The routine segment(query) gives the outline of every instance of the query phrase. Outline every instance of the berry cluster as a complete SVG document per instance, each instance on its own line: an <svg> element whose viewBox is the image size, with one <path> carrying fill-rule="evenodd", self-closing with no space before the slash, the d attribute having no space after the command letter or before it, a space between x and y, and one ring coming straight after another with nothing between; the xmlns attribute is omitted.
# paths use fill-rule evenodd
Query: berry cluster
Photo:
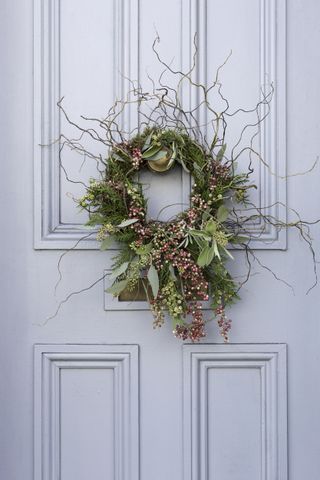
<svg viewBox="0 0 320 480"><path fill-rule="evenodd" d="M227 181L230 176L230 165L221 162L216 160L212 160L211 164L212 172L212 178L219 179L220 183L222 181Z"/></svg>
<svg viewBox="0 0 320 480"><path fill-rule="evenodd" d="M140 168L142 161L142 153L140 149L138 148L134 148L132 151L132 164L134 169L137 170Z"/></svg>
<svg viewBox="0 0 320 480"><path fill-rule="evenodd" d="M231 326L232 320L227 318L224 307L222 305L218 307L217 307L215 311L215 314L219 317L217 322L219 327L220 333L226 343L229 341L229 332L231 328Z"/></svg>
<svg viewBox="0 0 320 480"><path fill-rule="evenodd" d="M197 302L189 304L188 309L188 313L192 315L193 319L191 323L187 325L188 324L177 325L173 333L178 338L184 341L189 339L193 342L199 341L201 338L205 337L205 330L204 332L205 323L203 318L202 307L201 303Z"/></svg>
<svg viewBox="0 0 320 480"><path fill-rule="evenodd" d="M108 223L106 223L99 228L97 235L97 240L101 242L111 234L115 233L116 229L112 224Z"/></svg>
<svg viewBox="0 0 320 480"><path fill-rule="evenodd" d="M159 300L151 300L150 303L151 312L152 312L154 319L153 324L153 328L160 328L164 323L164 315L162 303L159 302Z"/></svg>

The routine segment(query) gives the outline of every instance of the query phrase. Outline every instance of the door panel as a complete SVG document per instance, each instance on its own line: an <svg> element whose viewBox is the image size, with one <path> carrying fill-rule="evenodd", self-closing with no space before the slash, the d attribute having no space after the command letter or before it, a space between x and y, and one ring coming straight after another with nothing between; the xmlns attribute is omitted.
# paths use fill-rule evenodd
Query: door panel
<svg viewBox="0 0 320 480"><path fill-rule="evenodd" d="M108 478L137 480L139 476L139 433L138 429L139 415L138 392L139 375L138 368L138 347L126 345L120 346L108 345L35 345L35 408L34 412L35 426L35 480L58 478L62 480L71 478L84 479L90 478L94 474L96 478Z"/></svg>
<svg viewBox="0 0 320 480"><path fill-rule="evenodd" d="M185 345L183 358L184 374L184 480L209 479L222 478L226 480L236 479L257 480L270 478L279 480L287 478L287 424L286 345L242 345Z"/></svg>
<svg viewBox="0 0 320 480"><path fill-rule="evenodd" d="M285 2L250 0L245 9L235 0L206 2L202 1L169 2L171 15L167 15L165 4L153 2L117 2L97 0L88 7L87 2L35 1L35 209L35 247L50 249L71 247L88 232L80 227L86 216L77 209L72 197L79 198L83 192L81 181L87 184L89 176L97 177L96 162L64 147L61 152L57 144L41 149L38 144L48 145L62 133L70 138L77 138L81 132L70 125L56 105L60 98L71 120L83 126L96 128L95 122L85 121L80 116L99 118L104 115L115 99L125 98L132 87L127 78L140 83L147 92L152 86L148 75L156 82L163 69L152 50L157 28L162 39L156 46L162 58L178 70L188 71L192 65L195 40L198 44L197 65L194 75L202 82L211 83L218 69L233 52L221 73L224 92L230 102L230 112L240 108L253 109L262 96L270 91L270 83L275 87L270 114L258 132L254 146L267 159L272 175L259 160L253 159L254 173L253 180L259 188L251 194L254 201L272 215L285 219L286 184L277 177L285 174L286 165L285 64ZM182 170L175 170L163 176L146 172L142 179L146 184L146 195L150 200L149 215L166 219L187 206L191 180ZM286 235L269 226L262 231L262 224L253 224L251 228L258 238L251 244L257 248L286 248ZM226 140L231 146L237 142L244 124L256 122L256 113L230 117ZM133 105L122 117L121 123L126 132L137 127L138 117ZM95 154L107 155L106 148L82 136L81 143ZM195 106L197 100L195 91L186 87L182 89L184 105ZM93 236L80 241L78 248L98 248ZM226 42L222 34L223 24L216 20L228 16L229 31ZM239 152L254 133L254 129L248 129L238 147ZM171 75L165 75L163 81L174 87L178 80ZM217 108L224 106L216 95L208 99ZM207 113L200 110L199 120L204 126L208 123ZM177 204L161 213L163 206ZM247 160L242 164L239 168L246 169ZM165 195L161 194L165 183Z"/></svg>

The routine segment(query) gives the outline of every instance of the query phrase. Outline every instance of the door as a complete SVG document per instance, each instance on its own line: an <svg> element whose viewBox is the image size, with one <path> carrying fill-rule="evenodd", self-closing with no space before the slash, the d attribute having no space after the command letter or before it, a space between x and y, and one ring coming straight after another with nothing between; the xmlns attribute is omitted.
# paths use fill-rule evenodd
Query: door
<svg viewBox="0 0 320 480"><path fill-rule="evenodd" d="M158 31L161 41L155 44L162 58L176 69L188 70L192 57L195 32L198 48L196 78L208 83L232 49L232 55L220 74L224 89L233 106L249 108L259 99L261 85L273 83L275 88L270 115L259 133L259 146L271 169L256 165L255 178L260 194L254 200L274 213L294 218L293 210L273 207L285 202L310 221L319 218L319 172L317 166L308 175L299 175L311 167L319 151L318 119L319 89L319 4L314 0L306 4L298 0L223 0L162 0L39 0L1 1L1 59L4 73L1 92L2 218L1 444L0 478L4 480L150 480L181 479L186 480L318 480L320 467L319 452L319 286L306 293L314 281L312 258L295 232L283 235L271 228L261 232L254 246L257 259L250 281L242 288L241 299L229 312L233 322L229 344L224 344L214 321L209 324L207 335L199 344L184 343L173 337L170 322L154 331L151 314L145 303L120 305L104 292L106 282L94 283L110 269L114 252L100 252L96 241L83 226L86 219L76 208L73 198L83 194L83 182L96 173L93 163L65 150L59 160L59 144L44 147L63 133L73 135L56 104L62 96L65 110L80 123L81 115L101 117L116 98L122 98L130 87L129 79L142 82L143 88L150 88L148 75L157 80L162 70L151 48ZM164 177L148 174L145 179L151 214L155 215L164 205L187 202L190 185L189 176L177 169ZM235 261L229 266L234 274L242 274L246 263L240 252L234 251ZM123 130L138 122L134 107L121 119ZM319 253L319 225L311 226L315 251ZM59 302L80 289L84 292L70 296L54 316ZM193 94L188 91L183 96L192 106ZM285 281L277 281L271 272Z"/></svg>

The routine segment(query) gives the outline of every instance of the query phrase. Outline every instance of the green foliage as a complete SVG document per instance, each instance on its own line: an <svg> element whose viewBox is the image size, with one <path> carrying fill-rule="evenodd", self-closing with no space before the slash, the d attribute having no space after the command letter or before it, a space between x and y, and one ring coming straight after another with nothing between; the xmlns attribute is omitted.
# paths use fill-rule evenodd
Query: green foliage
<svg viewBox="0 0 320 480"><path fill-rule="evenodd" d="M121 222L121 223L116 226L119 228L123 228L133 224L137 222L139 220L135 219L128 219Z"/></svg>
<svg viewBox="0 0 320 480"><path fill-rule="evenodd" d="M108 237L103 240L102 240L100 248L102 251L108 250L111 245L113 241L113 237L111 236Z"/></svg>
<svg viewBox="0 0 320 480"><path fill-rule="evenodd" d="M90 213L89 226L101 225L98 235L102 250L108 249L113 238L121 245L121 250L114 259L113 271L109 279L114 282L107 291L117 296L125 289L133 290L142 276L152 290L152 309L158 320L163 318L162 309L167 308L175 329L188 328L186 320L188 314L192 314L195 322L199 322L200 315L195 302L205 298L210 292L213 308L223 308L234 301L237 296L237 286L225 267L227 259L232 257L227 248L228 243L240 243L238 224L233 225L232 210L226 203L240 202L245 204L246 192L249 187L247 175L236 174L234 165L223 162L227 145L222 145L216 156L183 131L176 129L147 128L126 143L115 145L110 153L104 178L99 181L92 180L85 195L79 200L79 206ZM138 171L148 167L148 162L166 162L168 157L169 162L176 162L192 176L194 181L190 199L190 207L170 222L164 224L151 220L147 221L147 204L138 175ZM200 338L202 329L196 323L191 338Z"/></svg>
<svg viewBox="0 0 320 480"><path fill-rule="evenodd" d="M118 296L127 286L129 281L128 279L124 279L116 282L105 291L115 296Z"/></svg>
<svg viewBox="0 0 320 480"><path fill-rule="evenodd" d="M121 265L114 269L113 269L112 273L109 277L110 280L116 279L117 278L124 274L128 268L130 263L129 261L122 263Z"/></svg>
<svg viewBox="0 0 320 480"><path fill-rule="evenodd" d="M158 294L159 290L159 278L158 273L155 267L151 263L147 276L148 280L151 286L154 298L156 298Z"/></svg>
<svg viewBox="0 0 320 480"><path fill-rule="evenodd" d="M222 223L226 221L228 217L229 213L229 212L228 208L224 205L221 205L218 209L216 216L218 222Z"/></svg>
<svg viewBox="0 0 320 480"><path fill-rule="evenodd" d="M214 246L205 245L202 250L201 250L198 258L197 263L200 267L204 267L210 265L216 253L216 250Z"/></svg>
<svg viewBox="0 0 320 480"><path fill-rule="evenodd" d="M112 265L112 270L114 271L120 267L123 264L128 262L128 265L132 260L134 256L135 256L133 251L130 249L128 245L124 246L123 247L119 252L113 259L114 263Z"/></svg>

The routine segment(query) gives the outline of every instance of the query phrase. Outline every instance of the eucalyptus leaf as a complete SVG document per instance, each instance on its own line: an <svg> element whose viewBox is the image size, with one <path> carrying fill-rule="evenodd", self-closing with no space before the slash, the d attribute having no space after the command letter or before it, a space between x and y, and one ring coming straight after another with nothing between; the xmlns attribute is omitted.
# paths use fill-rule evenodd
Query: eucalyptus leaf
<svg viewBox="0 0 320 480"><path fill-rule="evenodd" d="M161 146L152 146L146 150L142 155L142 158L146 159L150 159L148 158L152 157L162 149Z"/></svg>
<svg viewBox="0 0 320 480"><path fill-rule="evenodd" d="M114 280L115 279L124 273L125 273L128 268L130 262L124 262L117 268L113 270L109 277L110 280Z"/></svg>
<svg viewBox="0 0 320 480"><path fill-rule="evenodd" d="M149 283L150 283L153 294L153 297L156 298L158 294L159 288L159 278L158 273L156 269L153 264L151 264L147 276Z"/></svg>
<svg viewBox="0 0 320 480"><path fill-rule="evenodd" d="M190 170L187 168L185 163L183 159L181 158L177 159L177 160L181 165L186 172L189 173L190 173Z"/></svg>
<svg viewBox="0 0 320 480"><path fill-rule="evenodd" d="M216 241L214 239L213 244L213 248L215 257L216 255L220 260L221 258L218 246Z"/></svg>
<svg viewBox="0 0 320 480"><path fill-rule="evenodd" d="M126 287L128 285L129 279L125 279L114 283L112 286L107 289L106 288L106 292L111 294L114 296L118 296Z"/></svg>
<svg viewBox="0 0 320 480"><path fill-rule="evenodd" d="M113 158L118 161L122 162L126 162L125 161L121 156L114 152L112 154L112 158Z"/></svg>
<svg viewBox="0 0 320 480"><path fill-rule="evenodd" d="M172 152L173 150L172 157L174 159L176 159L177 153L176 145L174 141L172 144Z"/></svg>
<svg viewBox="0 0 320 480"><path fill-rule="evenodd" d="M201 251L205 246L208 246L208 243L209 239L205 239L202 237L198 237L196 236L192 237L191 235L191 239L195 241L195 242L198 246Z"/></svg>
<svg viewBox="0 0 320 480"><path fill-rule="evenodd" d="M149 157L147 157L148 159L148 161L157 161L161 159L166 158L168 154L168 151L163 149L153 155Z"/></svg>
<svg viewBox="0 0 320 480"><path fill-rule="evenodd" d="M202 216L202 221L205 222L210 218L210 214L208 210L205 210Z"/></svg>
<svg viewBox="0 0 320 480"><path fill-rule="evenodd" d="M113 237L112 236L108 236L102 241L100 246L100 250L103 251L107 250L111 245L113 241Z"/></svg>
<svg viewBox="0 0 320 480"><path fill-rule="evenodd" d="M227 145L225 143L221 148L217 154L216 159L217 161L221 161L225 153Z"/></svg>
<svg viewBox="0 0 320 480"><path fill-rule="evenodd" d="M189 231L192 236L194 237L198 237L203 238L209 240L211 239L211 237L206 231L200 230L195 230L193 229Z"/></svg>
<svg viewBox="0 0 320 480"><path fill-rule="evenodd" d="M136 249L135 250L136 253L140 255L144 255L150 253L153 247L152 242L148 243L150 244L143 245Z"/></svg>
<svg viewBox="0 0 320 480"><path fill-rule="evenodd" d="M212 246L208 246L207 244L202 250L198 258L197 263L200 267L204 267L210 265L214 257L215 253L214 247Z"/></svg>
<svg viewBox="0 0 320 480"><path fill-rule="evenodd" d="M228 255L227 256L233 260L234 260L234 258L231 254L227 249L223 247L224 252Z"/></svg>
<svg viewBox="0 0 320 480"><path fill-rule="evenodd" d="M171 158L168 163L168 168L167 166L168 169L175 163L175 159L173 158Z"/></svg>
<svg viewBox="0 0 320 480"><path fill-rule="evenodd" d="M218 209L217 214L217 218L218 222L223 223L227 218L229 214L229 210L228 209L225 205L221 205Z"/></svg>
<svg viewBox="0 0 320 480"><path fill-rule="evenodd" d="M116 148L116 151L114 151L110 154L113 156L115 155L120 158L120 160L124 161L124 157L128 159L130 158L130 156L129 152L122 148L123 147L118 146L114 148Z"/></svg>
<svg viewBox="0 0 320 480"><path fill-rule="evenodd" d="M237 237L233 237L230 241L233 243L239 243L237 244L245 243L249 241L249 238L244 236L235 236Z"/></svg>
<svg viewBox="0 0 320 480"><path fill-rule="evenodd" d="M146 151L150 146L151 140L153 133L154 132L151 132L146 139L144 144L142 148L142 152Z"/></svg>
<svg viewBox="0 0 320 480"><path fill-rule="evenodd" d="M121 222L121 223L117 225L117 227L122 228L126 227L135 223L139 220L137 219L128 219Z"/></svg>
<svg viewBox="0 0 320 480"><path fill-rule="evenodd" d="M207 223L205 227L205 232L212 235L216 232L217 228L217 225L215 221L211 218Z"/></svg>

